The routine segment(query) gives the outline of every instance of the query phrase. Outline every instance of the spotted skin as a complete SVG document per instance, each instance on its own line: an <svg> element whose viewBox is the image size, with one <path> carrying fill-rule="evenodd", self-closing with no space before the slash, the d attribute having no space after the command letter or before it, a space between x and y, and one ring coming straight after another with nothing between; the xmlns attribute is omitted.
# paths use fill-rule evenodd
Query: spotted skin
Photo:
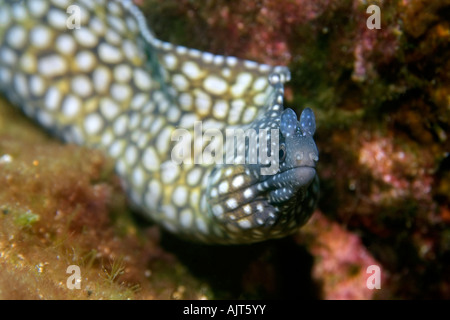
<svg viewBox="0 0 450 320"><path fill-rule="evenodd" d="M169 231L188 239L210 243L232 244L256 242L285 236L294 232L307 221L315 206L319 191L315 165L318 159L318 152L312 136L315 130L314 113L309 109L304 109L299 122L293 110L283 108L283 83L290 78L286 67L274 67L245 60L202 52L158 40L148 28L140 11L128 0L30 0L16 1L0 0L0 91L13 103L55 135L67 142L85 145L103 150L116 160L116 170L132 203L145 215ZM270 135L257 141L258 148L279 159L279 166L269 174L261 174L261 169L269 163L249 163L249 145L236 143L235 150L246 150L244 163L230 164L226 161L207 164L195 156L207 150L223 148L225 143L219 139L207 139L193 145L192 154L180 163L173 161L172 153L178 142L173 139L174 129L181 128L194 135L197 121L201 121L202 133L240 129L258 136L266 128ZM74 21L69 14L79 8L80 28L69 28ZM271 145L271 138L276 138L277 145Z"/></svg>

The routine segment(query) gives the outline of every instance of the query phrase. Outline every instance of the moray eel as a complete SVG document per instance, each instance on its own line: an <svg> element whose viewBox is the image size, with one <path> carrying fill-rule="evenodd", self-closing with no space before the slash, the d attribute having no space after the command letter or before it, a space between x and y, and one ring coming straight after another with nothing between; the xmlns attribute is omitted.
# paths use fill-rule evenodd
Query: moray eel
<svg viewBox="0 0 450 320"><path fill-rule="evenodd" d="M144 16L130 0L109 0L0 0L0 91L26 114L62 140L103 150L116 161L116 169L131 203L146 216L171 232L187 239L208 243L229 244L251 243L292 234L309 219L317 202L319 185L315 167L318 160L318 151L314 141L315 119L311 109L305 108L298 120L294 111L283 107L284 82L289 80L289 70L285 67L276 67L228 56L216 55L158 40L147 26ZM251 161L258 154L268 156L264 161Z"/></svg>

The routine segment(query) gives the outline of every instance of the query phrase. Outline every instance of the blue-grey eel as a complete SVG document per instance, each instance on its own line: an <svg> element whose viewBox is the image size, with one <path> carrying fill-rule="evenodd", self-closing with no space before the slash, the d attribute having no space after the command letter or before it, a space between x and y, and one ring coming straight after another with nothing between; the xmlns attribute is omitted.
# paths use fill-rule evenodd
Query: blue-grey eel
<svg viewBox="0 0 450 320"><path fill-rule="evenodd" d="M252 243L286 236L295 232L308 220L314 210L319 195L319 181L316 171L318 152L313 136L316 128L314 112L305 107L299 119L294 111L283 107L284 83L290 79L289 70L285 67L262 64L229 56L217 55L158 40L148 27L144 16L131 0L0 0L0 91L11 103L63 141L101 149L115 160L115 168L132 205L150 219L169 231L185 239L207 243L228 244Z"/></svg>

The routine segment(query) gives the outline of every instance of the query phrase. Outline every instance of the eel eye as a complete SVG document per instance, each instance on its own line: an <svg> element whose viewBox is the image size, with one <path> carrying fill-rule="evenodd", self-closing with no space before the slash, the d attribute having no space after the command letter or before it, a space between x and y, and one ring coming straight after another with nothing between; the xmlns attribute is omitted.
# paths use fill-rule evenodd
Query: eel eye
<svg viewBox="0 0 450 320"><path fill-rule="evenodd" d="M286 154L286 148L284 143L283 142L280 146L279 153L279 161L282 162L285 160Z"/></svg>

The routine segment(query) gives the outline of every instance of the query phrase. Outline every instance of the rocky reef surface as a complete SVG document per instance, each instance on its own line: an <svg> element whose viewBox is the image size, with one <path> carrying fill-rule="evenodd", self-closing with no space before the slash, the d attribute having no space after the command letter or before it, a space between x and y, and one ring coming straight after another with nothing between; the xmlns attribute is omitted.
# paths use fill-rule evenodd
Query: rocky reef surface
<svg viewBox="0 0 450 320"><path fill-rule="evenodd" d="M450 0L410 0L384 1L341 0L257 0L196 2L187 0L136 0L144 11L154 32L163 40L220 54L232 55L265 63L288 65L292 73L292 81L286 86L286 105L298 111L309 105L315 111L317 122L316 139L320 153L318 172L321 179L321 201L310 222L290 238L248 246L214 247L186 243L162 232L155 226L142 221L129 209L110 160L99 152L61 143L51 138L1 98L0 107L0 298L85 299L165 299L264 298L371 299L450 298ZM69 290L67 286L69 264L81 267L81 290ZM367 28L367 7L372 3L380 8L380 29ZM369 289L367 268L374 265L380 269L380 289Z"/></svg>

